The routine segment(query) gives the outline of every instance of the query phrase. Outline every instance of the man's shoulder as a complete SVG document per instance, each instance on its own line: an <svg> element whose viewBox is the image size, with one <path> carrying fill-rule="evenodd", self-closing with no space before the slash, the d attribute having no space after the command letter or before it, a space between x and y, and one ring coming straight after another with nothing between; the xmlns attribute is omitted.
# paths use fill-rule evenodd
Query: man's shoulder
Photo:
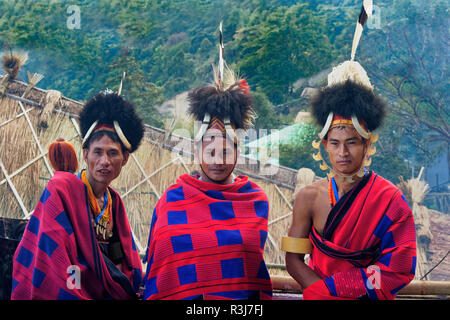
<svg viewBox="0 0 450 320"><path fill-rule="evenodd" d="M158 202L163 202L161 201L168 202L173 202L179 200L184 200L184 185L178 181L176 183L172 184L168 187L165 190L161 195Z"/></svg>
<svg viewBox="0 0 450 320"><path fill-rule="evenodd" d="M69 201L76 199L80 200L85 194L85 186L83 182L76 176L70 172L56 171L50 180L47 184L43 192L43 196L48 196L52 195L59 198L64 202Z"/></svg>
<svg viewBox="0 0 450 320"><path fill-rule="evenodd" d="M238 177L243 179L239 180L235 179L235 184L236 182L241 186L239 190L240 193L256 192L260 192L261 193L266 194L262 187L257 183L249 178L248 176L241 175Z"/></svg>
<svg viewBox="0 0 450 320"><path fill-rule="evenodd" d="M327 179L322 179L300 189L295 196L294 210L294 214L302 216L305 214L309 215L314 211L317 206L318 201L316 200L322 198L324 192L327 192Z"/></svg>
<svg viewBox="0 0 450 320"><path fill-rule="evenodd" d="M76 176L73 174L69 172L60 171L56 171L53 176L50 180L51 181L55 188L73 188L77 186L82 186L83 184L81 180Z"/></svg>
<svg viewBox="0 0 450 320"><path fill-rule="evenodd" d="M399 189L398 187L393 184L393 183L382 176L374 172L373 172L375 176L379 183L385 184L387 186L391 188L398 189Z"/></svg>
<svg viewBox="0 0 450 320"><path fill-rule="evenodd" d="M375 174L374 179L375 177L375 181L378 190L382 191L383 196L387 196L389 194L392 196L396 195L401 196L402 192L400 188L395 185L390 181L377 174Z"/></svg>
<svg viewBox="0 0 450 320"><path fill-rule="evenodd" d="M300 189L296 195L296 199L298 198L303 199L303 198L312 200L311 199L324 192L326 192L327 188L327 179L325 178L314 182L314 183L305 186Z"/></svg>

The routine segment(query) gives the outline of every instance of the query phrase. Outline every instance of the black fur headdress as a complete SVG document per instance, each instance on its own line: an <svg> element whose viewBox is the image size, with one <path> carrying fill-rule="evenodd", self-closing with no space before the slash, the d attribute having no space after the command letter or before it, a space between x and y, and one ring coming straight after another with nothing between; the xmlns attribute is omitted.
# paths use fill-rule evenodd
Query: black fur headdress
<svg viewBox="0 0 450 320"><path fill-rule="evenodd" d="M311 100L311 113L322 128L325 124L328 116L331 112L346 118L350 118L354 115L365 123L369 131L374 131L381 125L386 113L386 104L384 100L373 92L373 90L353 81L347 80L347 81L322 88Z"/></svg>
<svg viewBox="0 0 450 320"><path fill-rule="evenodd" d="M253 107L252 109L253 97L248 91L247 87L238 82L224 90L219 88L217 85L213 85L197 88L193 90L189 93L188 98L190 104L188 112L194 116L195 120L202 121L208 112L211 117L211 119L215 117L222 120L229 116L232 126L236 129L248 129L252 124L252 120L254 116Z"/></svg>
<svg viewBox="0 0 450 320"><path fill-rule="evenodd" d="M321 140L327 139L328 132L331 127L351 124L361 137L369 142L360 167L356 172L348 174L339 173L329 166L322 157L320 147L320 141L313 141L312 146L319 151L313 155L314 160L322 162L320 166L322 170L329 170L328 179L337 175L351 183L354 182L354 176L361 178L365 175L365 168L371 165L371 156L375 154L377 148L373 145L378 139L378 134L372 132L381 125L386 113L386 104L382 98L375 94L369 78L363 67L354 59L356 50L366 21L372 14L373 5L372 0L364 0L357 24L352 45L351 60L345 61L333 69L328 76L328 83L326 87L320 89L310 102L312 115L323 129L318 135Z"/></svg>
<svg viewBox="0 0 450 320"><path fill-rule="evenodd" d="M96 127L103 125L112 127L123 143L121 135L125 136L125 142L129 141L129 151L134 152L139 146L144 134L144 127L142 119L138 116L133 105L121 96L115 93L107 93L101 92L92 97L85 105L80 114L80 125L83 138L88 134L90 135L95 129L91 127L97 121Z"/></svg>

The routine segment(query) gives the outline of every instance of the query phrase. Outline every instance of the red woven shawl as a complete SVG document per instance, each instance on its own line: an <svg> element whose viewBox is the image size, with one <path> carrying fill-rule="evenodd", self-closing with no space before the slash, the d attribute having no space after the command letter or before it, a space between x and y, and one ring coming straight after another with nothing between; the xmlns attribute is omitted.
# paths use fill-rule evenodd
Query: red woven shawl
<svg viewBox="0 0 450 320"><path fill-rule="evenodd" d="M343 197L339 201L331 211L328 218L322 236L313 228L310 234L310 238L313 244L313 250L310 261L310 266L323 280L315 283L304 290L304 299L338 299L347 298L392 299L396 297L397 292L413 279L415 270L416 256L415 228L412 213L399 189L386 180L372 172Z"/></svg>
<svg viewBox="0 0 450 320"><path fill-rule="evenodd" d="M264 246L267 235L269 205L265 193L245 176L238 176L231 185L221 185L205 182L185 174L179 177L176 184L168 188L155 207L149 239L147 258L148 263L145 284L144 299L252 299L271 298L272 290L271 281L263 257Z"/></svg>
<svg viewBox="0 0 450 320"><path fill-rule="evenodd" d="M142 277L141 263L133 241L129 224L121 199L113 189L109 190L114 194L116 211L114 217L118 233L124 254L121 272L101 254L91 221L91 214L87 200L87 194L84 184L74 175L70 173L57 171L47 185L28 223L22 239L15 253L13 267L12 299L123 299L135 299Z"/></svg>

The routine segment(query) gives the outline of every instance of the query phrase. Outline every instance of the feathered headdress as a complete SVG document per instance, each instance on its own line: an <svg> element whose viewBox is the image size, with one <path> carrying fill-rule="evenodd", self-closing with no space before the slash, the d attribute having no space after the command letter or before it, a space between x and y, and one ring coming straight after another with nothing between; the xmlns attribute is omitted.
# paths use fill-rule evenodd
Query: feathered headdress
<svg viewBox="0 0 450 320"><path fill-rule="evenodd" d="M351 120L355 128L362 137L368 139L370 132L376 130L381 124L385 116L385 102L379 96L375 95L371 89L351 80L347 80L344 82L335 84L321 89L320 93L314 96L311 101L311 113L319 124L323 129L319 136L322 140L334 123L338 125L339 118Z"/></svg>
<svg viewBox="0 0 450 320"><path fill-rule="evenodd" d="M142 139L144 132L144 127L142 119L136 113L134 106L128 101L118 94L113 92L101 92L92 97L85 105L80 114L80 127L83 138L83 146L85 146L93 134L100 131L108 131L116 133L125 148L130 152L134 152L138 147Z"/></svg>
<svg viewBox="0 0 450 320"><path fill-rule="evenodd" d="M213 67L215 82L211 85L194 89L189 93L188 98L190 105L187 111L198 121L203 122L195 136L195 142L201 141L208 128L217 129L237 143L237 138L234 131L237 129L246 129L251 126L254 115L252 105L253 99L250 93L249 87L245 79L238 79L234 72L227 67L224 58L224 49L222 31L222 21L219 26L219 44L220 50L218 67Z"/></svg>
<svg viewBox="0 0 450 320"><path fill-rule="evenodd" d="M356 27L354 36L352 44L351 59L351 61L353 61L355 56L356 50L358 46L364 27L364 26L368 19L372 16L373 6L373 1L371 0L364 0L363 3Z"/></svg>
<svg viewBox="0 0 450 320"><path fill-rule="evenodd" d="M328 82L327 86L319 90L317 94L311 99L311 113L319 125L323 128L319 134L319 139L326 139L327 133L333 126L352 125L355 129L363 138L368 140L372 143L376 142L378 138L377 134L373 135L372 131L376 130L381 124L385 116L385 101L375 94L366 72L360 64L353 59L355 55L364 26L367 20L372 14L373 5L371 0L364 0L357 24L352 45L351 60L343 62L332 70L328 77ZM326 170L330 169L321 156L320 151L320 141L314 141L312 146L320 152L312 156L318 161L323 161L319 168ZM367 152L363 167L370 165L371 161L369 157L376 153L376 147L372 146ZM356 175L361 176L365 173L362 167ZM333 176L335 172L331 172L329 175Z"/></svg>

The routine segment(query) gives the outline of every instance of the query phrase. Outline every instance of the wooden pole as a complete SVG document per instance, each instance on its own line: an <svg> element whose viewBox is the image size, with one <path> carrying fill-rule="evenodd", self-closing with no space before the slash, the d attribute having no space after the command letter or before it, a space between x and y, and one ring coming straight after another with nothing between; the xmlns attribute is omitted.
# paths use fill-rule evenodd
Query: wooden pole
<svg viewBox="0 0 450 320"><path fill-rule="evenodd" d="M450 295L450 281L439 281L417 280L412 280L405 288L401 289L398 295ZM288 292L296 292L301 293L302 289L300 285L292 278L287 276L271 276L274 291L275 290L280 290Z"/></svg>
<svg viewBox="0 0 450 320"><path fill-rule="evenodd" d="M413 280L410 284L401 290L400 289L399 295L450 295L450 281L440 281L418 280Z"/></svg>

